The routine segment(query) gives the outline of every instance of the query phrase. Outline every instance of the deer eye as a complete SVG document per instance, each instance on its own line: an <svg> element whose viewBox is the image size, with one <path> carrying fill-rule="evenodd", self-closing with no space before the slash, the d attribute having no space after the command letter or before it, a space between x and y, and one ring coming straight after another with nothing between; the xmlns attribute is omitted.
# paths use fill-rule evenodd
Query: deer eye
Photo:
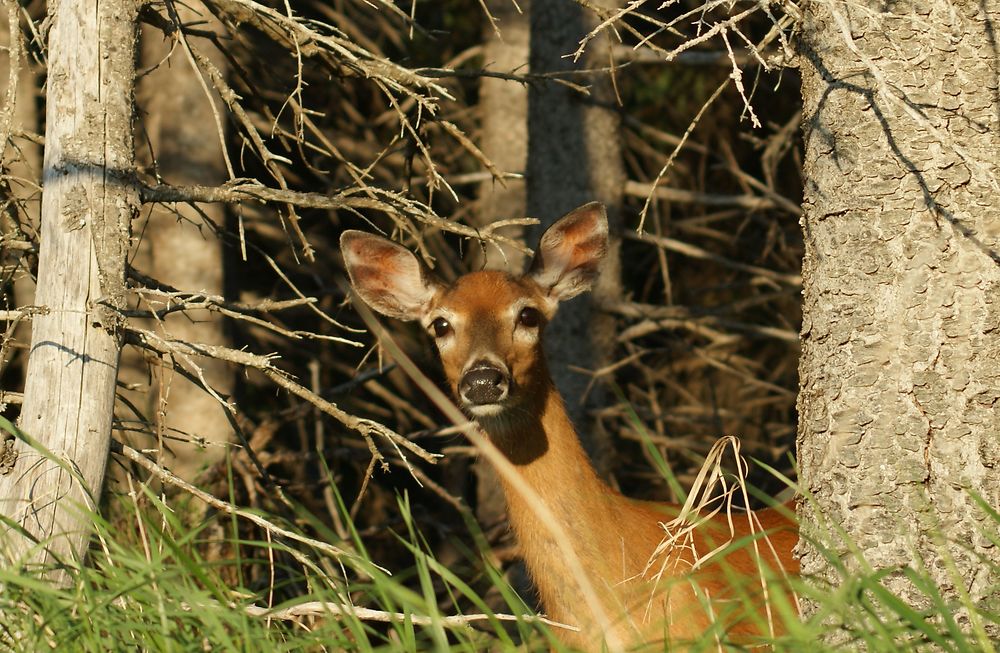
<svg viewBox="0 0 1000 653"><path fill-rule="evenodd" d="M435 338L441 338L449 334L452 330L451 324L444 317L439 317L431 322L431 329Z"/></svg>
<svg viewBox="0 0 1000 653"><path fill-rule="evenodd" d="M518 324L527 328L535 328L539 326L541 322L541 314L537 309L530 307L525 307L520 311L518 318Z"/></svg>

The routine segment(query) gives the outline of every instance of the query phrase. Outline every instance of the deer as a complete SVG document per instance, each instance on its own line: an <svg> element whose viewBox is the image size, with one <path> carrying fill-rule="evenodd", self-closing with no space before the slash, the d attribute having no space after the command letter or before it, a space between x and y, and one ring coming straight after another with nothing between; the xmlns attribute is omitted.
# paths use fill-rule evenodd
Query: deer
<svg viewBox="0 0 1000 653"><path fill-rule="evenodd" d="M619 649L647 646L681 648L710 632L721 642L753 643L758 635L782 633L783 627L767 607L777 590L760 580L764 575L787 580L800 572L792 552L799 535L791 504L742 513L716 511L707 516L687 515L683 505L632 500L612 489L595 472L550 375L543 351L543 329L554 318L559 304L593 288L610 243L605 207L596 201L573 210L552 224L543 234L533 258L522 275L496 270L473 271L447 285L406 248L385 238L353 229L343 232L340 243L346 270L356 295L374 311L390 318L419 322L433 339L451 392L458 406L515 469L516 475L500 474L509 520L523 560L549 618L578 628L555 631L563 644L586 650ZM683 516L690 525L681 536L670 537L667 528Z"/></svg>

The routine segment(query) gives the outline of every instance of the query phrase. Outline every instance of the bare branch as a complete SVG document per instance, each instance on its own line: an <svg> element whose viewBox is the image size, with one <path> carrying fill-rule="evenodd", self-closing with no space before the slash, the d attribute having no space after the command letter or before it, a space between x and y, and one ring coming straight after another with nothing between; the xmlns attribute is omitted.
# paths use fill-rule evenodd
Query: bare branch
<svg viewBox="0 0 1000 653"><path fill-rule="evenodd" d="M356 553L288 530L270 522L254 512L239 508L208 493L178 477L168 470L154 462L138 451L113 439L111 445L113 452L124 456L155 476L161 481L178 488L194 496L220 512L246 519L275 536L305 544L336 558L349 558L354 559L358 557Z"/></svg>
<svg viewBox="0 0 1000 653"><path fill-rule="evenodd" d="M433 463L440 457L430 453L383 425L372 420L355 417L342 410L334 404L290 378L288 374L275 366L272 362L278 358L277 354L261 355L216 345L197 344L165 338L149 330L131 328L126 331L125 339L128 343L163 354L187 356L205 356L257 370L277 385L315 406L321 411L363 436L373 448L372 438L376 436L386 439L394 448L402 460L407 461L401 449L406 449L426 462Z"/></svg>
<svg viewBox="0 0 1000 653"><path fill-rule="evenodd" d="M493 223L481 229L477 229L440 218L428 206L395 192L371 187L363 189L349 189L333 195L295 191L268 187L254 180L239 179L221 186L171 186L163 184L143 185L139 191L144 202L214 202L237 203L246 201L277 202L289 204L304 208L368 210L380 211L393 216L404 216L422 222L427 226L462 236L490 241L510 246L525 252L532 251L519 242L495 233L504 227L537 224L537 220L529 219L507 220Z"/></svg>

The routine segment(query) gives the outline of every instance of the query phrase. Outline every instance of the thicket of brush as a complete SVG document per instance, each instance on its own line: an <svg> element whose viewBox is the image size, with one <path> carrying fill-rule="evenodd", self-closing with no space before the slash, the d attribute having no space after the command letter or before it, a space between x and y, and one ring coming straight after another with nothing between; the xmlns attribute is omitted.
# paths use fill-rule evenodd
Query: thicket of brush
<svg viewBox="0 0 1000 653"><path fill-rule="evenodd" d="M294 16L254 3L208 2L230 31L212 43L196 23L185 28L197 64L206 65L200 52L224 48L232 65L228 78L205 77L226 98L231 160L243 182L218 190L217 197L234 205L229 223L201 225L205 237L219 237L227 249L227 297L205 297L195 288L170 288L135 267L128 282L133 310L125 355L147 367L136 386L154 378L200 384L199 357L170 338L170 322L206 310L227 315L231 348L207 351L228 365L239 384L230 400L239 437L229 459L191 482L242 507L272 511L287 495L343 539L349 533L331 497L341 495L368 549L389 568L409 554L392 532L406 530L396 497L409 491L415 520L435 555L447 560L459 555L452 538L476 503L475 451L399 368L384 364L363 324L347 303L337 241L347 227L393 233L428 256L446 279L468 269L463 256L496 236L468 226L479 208L478 187L492 175L474 146L482 126L478 73L486 66L481 47L491 19L478 8L452 3L416 4L415 21L387 4L296 2ZM595 416L615 444L611 469L616 484L632 497L678 499L678 490L657 480L654 451L687 487L719 434L740 435L745 451L793 475L789 455L794 438L800 256L797 82L793 71L765 70L737 47L736 55L754 77L753 102L763 126L749 129L740 92L731 84L732 63L723 50L671 64L636 61L631 48L651 24L629 18L623 45L613 51L627 173L622 276L626 294L605 309L618 319L618 343L606 370L579 370L597 385L616 388L627 404L612 399ZM163 429L156 413L176 411L166 381L152 400L122 386L116 413L115 437L145 451L169 446L192 435ZM14 308L15 279L32 274L37 241L28 217L37 196L6 199L27 253L3 268L7 305ZM3 342L2 387L15 388L26 361L28 332L13 322ZM428 340L418 327L389 321L385 324L402 348L433 376L438 368ZM490 524L484 535L496 563L506 571L515 554L505 524ZM149 474L119 456L111 464L110 498L128 491L125 475L141 485ZM152 167L140 171L148 201L198 194L189 188L170 189ZM740 24L755 44L772 32L772 19L760 11ZM698 4L686 3L653 14L657 20L678 19ZM662 49L682 46L683 36L667 32L650 43ZM4 393L3 416L17 418L17 394ZM510 84L552 84L512 71ZM669 158L658 196L646 199ZM43 60L38 41L27 41L28 54ZM308 39L311 47L296 54L295 39ZM634 237L641 220L648 239ZM248 540L261 535L243 526ZM701 48L722 48L716 39Z"/></svg>

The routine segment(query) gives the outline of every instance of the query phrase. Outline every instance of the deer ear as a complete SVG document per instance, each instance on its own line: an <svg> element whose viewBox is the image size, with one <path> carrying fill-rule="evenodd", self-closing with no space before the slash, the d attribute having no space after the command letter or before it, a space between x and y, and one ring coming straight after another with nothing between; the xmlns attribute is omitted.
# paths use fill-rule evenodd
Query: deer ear
<svg viewBox="0 0 1000 653"><path fill-rule="evenodd" d="M384 238L355 230L348 230L341 235L340 244L345 264L352 286L364 302L375 311L389 317L405 320L417 320L423 315L442 286L416 257L409 250Z"/></svg>
<svg viewBox="0 0 1000 653"><path fill-rule="evenodd" d="M608 223L604 205L598 202L592 202L577 208L558 220L543 233L539 246L527 274L532 279L556 302L566 300L591 289L599 273L600 264L608 249Z"/></svg>

